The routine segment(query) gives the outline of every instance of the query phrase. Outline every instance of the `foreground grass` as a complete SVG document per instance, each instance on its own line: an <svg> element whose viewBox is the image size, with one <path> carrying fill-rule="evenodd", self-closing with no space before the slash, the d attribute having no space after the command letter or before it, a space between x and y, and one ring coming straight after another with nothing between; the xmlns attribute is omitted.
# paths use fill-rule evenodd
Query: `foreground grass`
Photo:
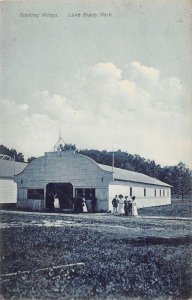
<svg viewBox="0 0 192 300"><path fill-rule="evenodd" d="M3 213L0 220L5 224L12 224L11 229L5 226L1 231L1 274L29 270L30 274L20 273L15 276L2 277L1 288L1 294L6 299L130 299L134 298L141 299L189 299L192 294L191 253L191 247L190 222L155 221L149 220L131 219L109 216L94 218L90 215L89 219L80 215L75 217L67 216L60 217L52 216L15 214ZM35 274L35 270L46 267L70 264L70 263L84 262L85 266L75 266L56 270L50 269ZM59 219L67 224L60 227L48 226L40 226L48 221L54 223Z"/></svg>

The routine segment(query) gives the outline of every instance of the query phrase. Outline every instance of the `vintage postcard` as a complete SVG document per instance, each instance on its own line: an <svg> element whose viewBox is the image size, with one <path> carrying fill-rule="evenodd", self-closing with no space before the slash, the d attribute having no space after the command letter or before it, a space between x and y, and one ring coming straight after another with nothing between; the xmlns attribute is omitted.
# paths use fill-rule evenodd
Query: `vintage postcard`
<svg viewBox="0 0 192 300"><path fill-rule="evenodd" d="M0 1L0 245L0 299L7 299L164 299L192 299L191 245L192 166L191 158L192 148L191 86L192 78L192 1L188 0L89 0L35 0Z"/></svg>

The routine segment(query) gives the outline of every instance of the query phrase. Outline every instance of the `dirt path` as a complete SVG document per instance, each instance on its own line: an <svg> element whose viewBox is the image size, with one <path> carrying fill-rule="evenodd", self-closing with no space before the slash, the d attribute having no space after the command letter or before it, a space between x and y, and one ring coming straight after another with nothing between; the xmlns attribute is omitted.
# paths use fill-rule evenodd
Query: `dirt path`
<svg viewBox="0 0 192 300"><path fill-rule="evenodd" d="M94 213L96 214L86 213L75 214L56 212L50 212L52 213L46 212L39 212L35 211L31 212L23 211L0 210L0 214L3 213L16 214L29 215L33 215L52 216L61 216L77 218L81 217L83 219L101 219L109 217L115 218L128 219L152 219L167 220L171 220L192 221L192 217L182 217L162 216L144 216L132 217L118 216L114 216L110 213Z"/></svg>

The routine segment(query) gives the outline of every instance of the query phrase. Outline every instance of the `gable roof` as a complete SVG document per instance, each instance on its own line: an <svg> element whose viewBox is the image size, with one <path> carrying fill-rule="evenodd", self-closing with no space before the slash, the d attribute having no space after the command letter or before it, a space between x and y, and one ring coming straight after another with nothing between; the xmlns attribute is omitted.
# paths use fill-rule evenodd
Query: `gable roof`
<svg viewBox="0 0 192 300"><path fill-rule="evenodd" d="M61 156L72 155L78 155L87 157L89 159L101 169L104 171L109 172L112 174L113 171L114 173L114 180L135 182L154 185L170 187L172 186L168 184L161 181L157 179L141 173L136 172L118 168L114 167L112 171L112 166L105 165L97 163L97 162L88 156L82 154L76 153L73 152L75 151L61 151L63 152L59 153ZM0 178L4 178L9 176L13 179L14 166L13 161L6 161L0 160ZM28 164L26 163L15 162L15 175L21 173L25 168ZM49 156L53 157L58 156L58 151L54 152L45 153L45 156ZM7 163L6 170L5 169L2 171L1 163ZM7 164L9 163L10 165Z"/></svg>
<svg viewBox="0 0 192 300"><path fill-rule="evenodd" d="M143 183L148 184L157 185L170 187L172 186L168 184L161 181L157 179L141 173L136 172L118 168L114 167L112 171L112 166L102 165L104 164L98 164L100 168L106 171L114 172L114 180L130 181L135 182Z"/></svg>
<svg viewBox="0 0 192 300"><path fill-rule="evenodd" d="M19 173L23 171L28 164L26 163L21 162L17 162L6 160L0 160L0 178L9 179L13 179L13 177L14 175Z"/></svg>

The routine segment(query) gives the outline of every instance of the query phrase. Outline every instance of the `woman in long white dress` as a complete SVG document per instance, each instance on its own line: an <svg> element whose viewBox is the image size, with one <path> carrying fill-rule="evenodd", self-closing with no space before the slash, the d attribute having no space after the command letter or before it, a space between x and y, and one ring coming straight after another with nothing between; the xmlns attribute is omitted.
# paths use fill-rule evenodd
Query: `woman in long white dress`
<svg viewBox="0 0 192 300"><path fill-rule="evenodd" d="M83 212L86 212L87 214L88 211L85 198L83 198Z"/></svg>
<svg viewBox="0 0 192 300"><path fill-rule="evenodd" d="M132 199L132 216L136 216L134 217L138 216L137 206L135 200L135 196L133 196Z"/></svg>
<svg viewBox="0 0 192 300"><path fill-rule="evenodd" d="M119 215L123 215L124 213L124 204L123 195L120 194L119 197L118 212Z"/></svg>
<svg viewBox="0 0 192 300"><path fill-rule="evenodd" d="M58 196L59 195L55 194L54 199L54 208L58 210L59 208L60 210L60 206Z"/></svg>

